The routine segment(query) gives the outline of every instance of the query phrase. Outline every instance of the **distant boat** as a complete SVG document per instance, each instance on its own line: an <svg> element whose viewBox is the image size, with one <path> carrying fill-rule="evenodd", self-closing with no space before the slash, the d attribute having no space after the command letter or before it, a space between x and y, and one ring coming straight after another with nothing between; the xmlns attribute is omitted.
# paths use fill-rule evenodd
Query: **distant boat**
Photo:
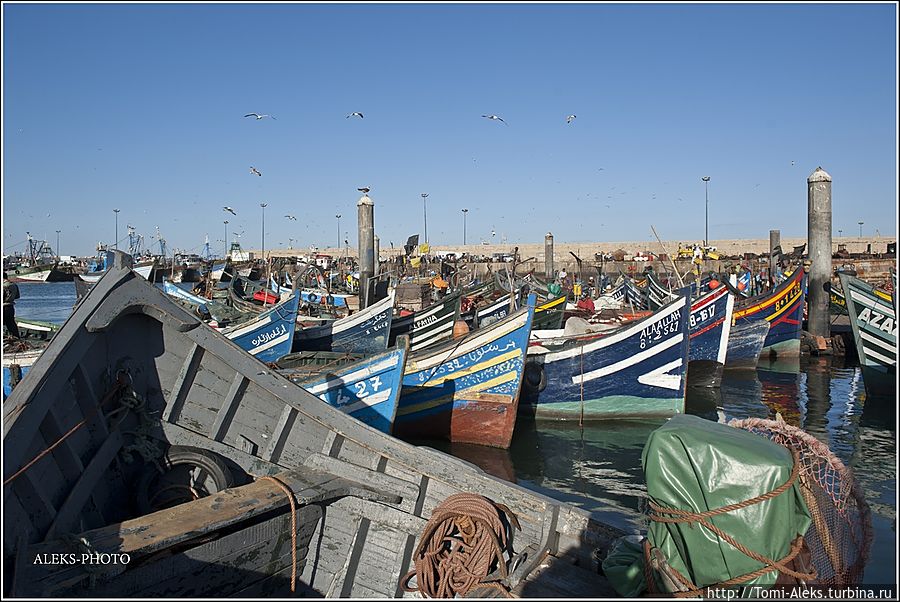
<svg viewBox="0 0 900 602"><path fill-rule="evenodd" d="M642 418L668 416L684 412L687 364L689 357L689 299L686 287L678 297L647 317L610 332L534 341L529 345L520 412L538 418L579 421L618 418Z"/></svg>
<svg viewBox="0 0 900 602"><path fill-rule="evenodd" d="M246 322L229 326L220 330L223 335L237 344L262 362L274 362L291 352L297 321L299 296L296 292L287 299L260 313Z"/></svg>
<svg viewBox="0 0 900 602"><path fill-rule="evenodd" d="M22 318L15 318L20 334L20 340L4 346L2 362L3 398L5 399L28 372L30 368L44 350L52 338L62 328L58 324Z"/></svg>
<svg viewBox="0 0 900 602"><path fill-rule="evenodd" d="M802 325L805 295L805 270L801 267L797 267L794 272L771 292L748 299L740 300L736 303L733 315L734 326L750 321L766 320L770 326L760 355L770 357L800 356L800 336Z"/></svg>
<svg viewBox="0 0 900 602"><path fill-rule="evenodd" d="M893 398L896 404L896 369L897 347L896 297L892 293L879 289L868 283L841 272L839 276L846 300L854 340L856 345L866 390L869 395Z"/></svg>
<svg viewBox="0 0 900 602"><path fill-rule="evenodd" d="M380 353L387 349L388 345L395 292L392 288L387 297L368 307L343 318L321 325L308 327L298 330L294 338L293 351L332 351L352 353Z"/></svg>
<svg viewBox="0 0 900 602"><path fill-rule="evenodd" d="M415 351L438 344L452 338L454 325L459 318L461 299L461 293L454 293L446 296L434 304L421 310L405 316L393 316L391 323L389 344L394 344L399 336L406 335L410 337L410 349Z"/></svg>
<svg viewBox="0 0 900 602"><path fill-rule="evenodd" d="M414 439L443 439L458 443L471 443L508 449L514 431L526 351L534 313L535 295L530 295L528 306L505 318L471 332L466 336L412 353L408 359L394 431L396 436Z"/></svg>

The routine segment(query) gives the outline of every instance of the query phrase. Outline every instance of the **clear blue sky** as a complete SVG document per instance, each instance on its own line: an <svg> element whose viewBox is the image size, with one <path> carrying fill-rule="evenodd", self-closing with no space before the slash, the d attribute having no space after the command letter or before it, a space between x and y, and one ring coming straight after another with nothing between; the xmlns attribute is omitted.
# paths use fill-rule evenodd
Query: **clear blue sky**
<svg viewBox="0 0 900 602"><path fill-rule="evenodd" d="M121 247L130 223L152 246L157 225L171 248L201 251L205 235L220 254L226 218L246 249L261 246L261 202L265 202L266 246L334 246L338 222L355 246L357 187L370 186L382 248L423 230L423 192L427 192L428 237L433 245L462 243L464 208L468 208L467 241L539 242L550 229L558 242L651 240L651 223L665 240L703 240L705 175L709 175L709 238L765 238L774 227L785 237L806 236L806 178L819 165L833 176L834 234L857 235L861 219L866 234L895 235L897 215L897 7L890 4L651 4L505 5L471 4L33 5L3 4L3 253L24 250L25 231L54 245L59 229L62 254L92 254L97 243L115 239L115 213ZM248 112L269 113L278 120L242 118ZM481 116L496 113L507 125ZM358 110L364 119L345 117Z"/></svg>

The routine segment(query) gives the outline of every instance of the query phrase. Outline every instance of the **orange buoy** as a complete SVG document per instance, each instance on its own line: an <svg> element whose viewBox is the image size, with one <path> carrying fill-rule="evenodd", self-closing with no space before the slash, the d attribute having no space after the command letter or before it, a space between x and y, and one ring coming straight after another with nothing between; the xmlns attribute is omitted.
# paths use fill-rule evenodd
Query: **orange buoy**
<svg viewBox="0 0 900 602"><path fill-rule="evenodd" d="M469 328L467 324L464 320L455 320L453 328L453 333L452 335L454 339L464 336L469 333Z"/></svg>
<svg viewBox="0 0 900 602"><path fill-rule="evenodd" d="M737 286L737 289L742 292L746 289L746 284L743 282L739 282Z"/></svg>
<svg viewBox="0 0 900 602"><path fill-rule="evenodd" d="M711 278L708 285L710 290L714 290L720 286L720 282L718 280L712 279Z"/></svg>

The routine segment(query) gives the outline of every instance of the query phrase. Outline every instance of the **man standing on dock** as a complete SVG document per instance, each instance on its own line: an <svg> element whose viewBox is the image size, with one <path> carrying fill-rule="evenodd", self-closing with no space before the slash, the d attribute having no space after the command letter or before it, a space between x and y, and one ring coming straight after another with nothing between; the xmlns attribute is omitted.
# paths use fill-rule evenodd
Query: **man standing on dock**
<svg viewBox="0 0 900 602"><path fill-rule="evenodd" d="M15 319L15 310L14 306L15 300L21 298L17 284L8 280L8 275L4 270L3 275L3 322L11 336L16 339L20 339L20 334Z"/></svg>

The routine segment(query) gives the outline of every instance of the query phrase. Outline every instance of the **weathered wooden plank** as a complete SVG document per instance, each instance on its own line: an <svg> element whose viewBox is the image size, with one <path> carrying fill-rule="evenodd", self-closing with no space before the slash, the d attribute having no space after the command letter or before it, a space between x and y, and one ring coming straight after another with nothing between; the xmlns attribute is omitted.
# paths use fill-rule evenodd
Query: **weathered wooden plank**
<svg viewBox="0 0 900 602"><path fill-rule="evenodd" d="M224 402L219 411L209 433L210 438L216 441L222 441L229 427L240 402L248 382L246 378L240 373L236 373Z"/></svg>
<svg viewBox="0 0 900 602"><path fill-rule="evenodd" d="M109 436L94 456L83 472L80 479L75 483L46 534L44 539L51 539L60 534L69 532L96 485L103 476L113 459L122 447L123 442L121 432L115 429Z"/></svg>
<svg viewBox="0 0 900 602"><path fill-rule="evenodd" d="M100 403L100 399L96 394L93 386L88 375L85 363L80 363L77 367L73 374L76 388L75 398L80 406L82 413L86 420L86 428L95 433L99 438L104 439L109 433L102 410L96 410Z"/></svg>
<svg viewBox="0 0 900 602"><path fill-rule="evenodd" d="M514 589L513 593L522 597L573 598L600 598L619 597L615 591L604 578L590 570L560 560L552 556L547 556L531 574Z"/></svg>
<svg viewBox="0 0 900 602"><path fill-rule="evenodd" d="M314 589L302 580L298 579L295 592L290 592L291 567L288 566L266 577L232 593L229 597L256 600L262 599L298 597L303 598L316 598L323 597L322 593Z"/></svg>
<svg viewBox="0 0 900 602"><path fill-rule="evenodd" d="M417 539L421 535L422 529L417 532L411 533L407 536L399 562L399 569L396 573L401 575L408 571L412 565L412 559ZM430 481L429 477L421 474L419 488L419 492L412 512L413 516L428 523L422 516L425 501L429 488ZM398 583L393 595L397 597L403 596L404 592L400 584Z"/></svg>
<svg viewBox="0 0 900 602"><path fill-rule="evenodd" d="M117 576L106 588L110 594L133 596L174 597L209 597L221 592L231 591L291 564L291 514L287 512L272 519L189 549ZM298 564L305 559L310 538L321 515L320 507L314 505L300 508L297 513L297 526Z"/></svg>
<svg viewBox="0 0 900 602"><path fill-rule="evenodd" d="M74 482L81 474L84 468L80 458L73 448L70 440L65 439L51 451L64 479L69 482ZM40 426L40 432L45 441L54 442L60 441L64 434L55 407L51 407Z"/></svg>
<svg viewBox="0 0 900 602"><path fill-rule="evenodd" d="M285 405L272 434L269 439L269 443L262 455L263 459L270 462L277 462L286 443L287 436L290 432L292 428L298 412L296 409L289 405Z"/></svg>
<svg viewBox="0 0 900 602"><path fill-rule="evenodd" d="M161 427L164 440L174 445L185 445L204 448L233 461L242 469L249 474L256 476L273 475L285 470L277 465L249 455L224 443L211 441L206 437L177 424L162 422Z"/></svg>
<svg viewBox="0 0 900 602"><path fill-rule="evenodd" d="M162 420L168 422L174 423L177 419L185 402L188 392L192 385L204 353L204 349L195 342L193 342L191 349L188 353L168 396L168 402L165 406L162 415Z"/></svg>
<svg viewBox="0 0 900 602"><path fill-rule="evenodd" d="M306 458L304 465L314 469L324 471L348 479L368 484L375 488L398 495L405 499L418 497L419 488L415 483L385 473L372 470L319 453L314 453Z"/></svg>

